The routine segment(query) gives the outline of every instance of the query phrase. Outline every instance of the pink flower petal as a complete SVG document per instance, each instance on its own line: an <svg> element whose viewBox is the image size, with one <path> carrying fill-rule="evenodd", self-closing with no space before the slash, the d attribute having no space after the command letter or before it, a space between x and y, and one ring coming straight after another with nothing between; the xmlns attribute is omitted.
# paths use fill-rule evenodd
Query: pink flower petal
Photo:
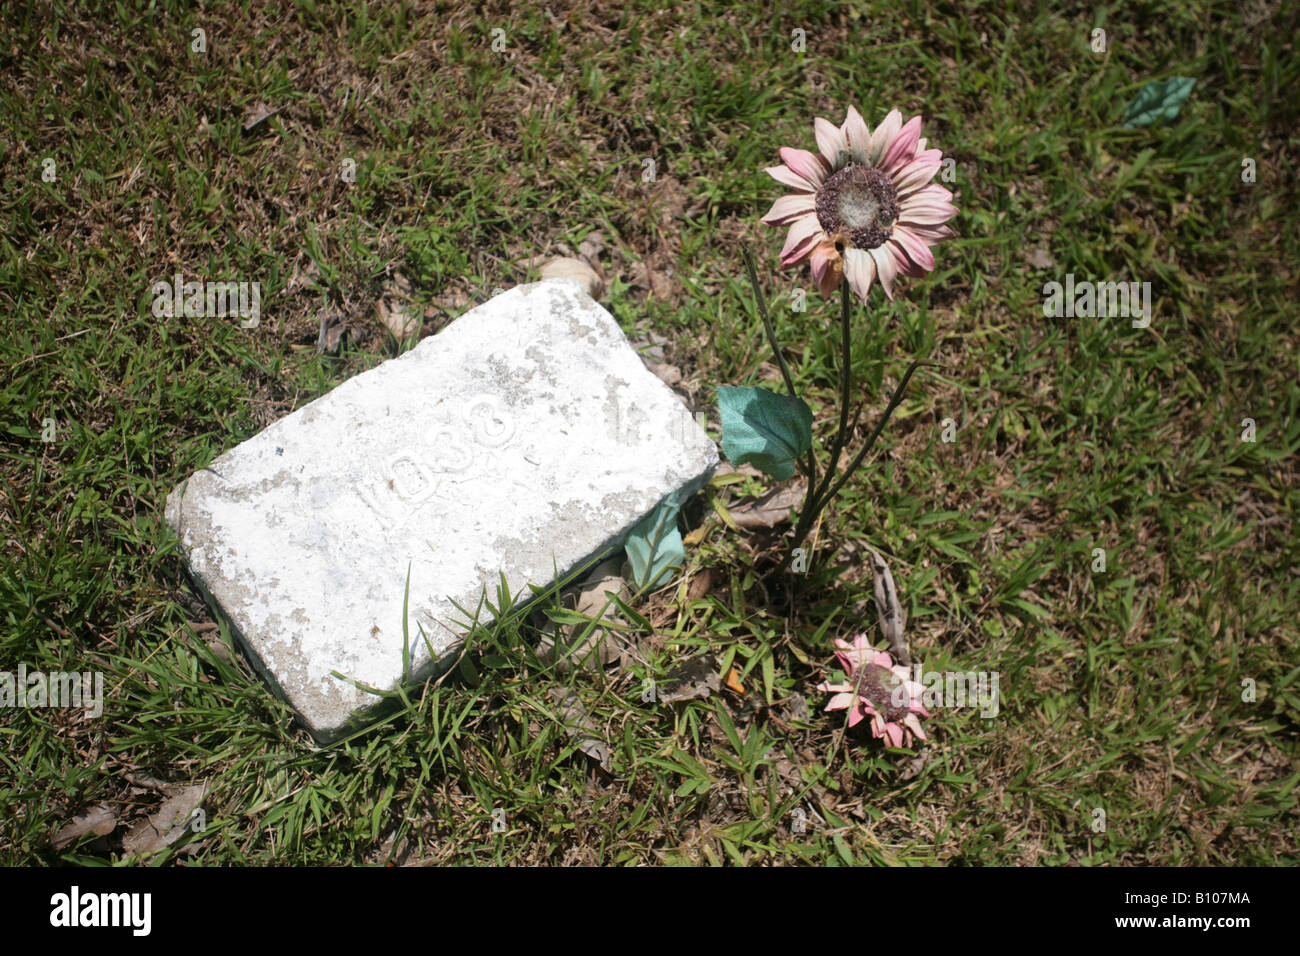
<svg viewBox="0 0 1300 956"><path fill-rule="evenodd" d="M898 272L898 267L893 255L883 246L868 250L876 265L878 277L887 296L893 300L893 284Z"/></svg>
<svg viewBox="0 0 1300 956"><path fill-rule="evenodd" d="M803 178L784 165L764 168L766 172L779 183L803 193L811 193L816 190Z"/></svg>
<svg viewBox="0 0 1300 956"><path fill-rule="evenodd" d="M852 644L840 639L835 639L836 655L847 670L855 670L861 667L864 662L873 652L866 635L856 635ZM846 254L853 251L852 249L847 249Z"/></svg>
<svg viewBox="0 0 1300 956"><path fill-rule="evenodd" d="M929 150L924 152L918 152L915 158L900 168L894 175L894 183L897 195L900 199L907 197L927 184L942 166L942 152L938 150Z"/></svg>
<svg viewBox="0 0 1300 956"><path fill-rule="evenodd" d="M779 153L786 166L809 183L812 190L820 188L824 182L828 165L818 156L806 150L785 147L781 147Z"/></svg>
<svg viewBox="0 0 1300 956"><path fill-rule="evenodd" d="M825 707L825 711L839 710L848 708L854 703L855 697L853 693L840 693L834 695Z"/></svg>
<svg viewBox="0 0 1300 956"><path fill-rule="evenodd" d="M872 663L885 668L891 668L893 664L892 658L889 653L882 651L875 653L872 659Z"/></svg>
<svg viewBox="0 0 1300 956"><path fill-rule="evenodd" d="M838 280L837 272L832 266L840 258L833 245L829 243L821 243L811 252L810 263L813 276L823 294L830 294L827 290L828 285L832 293Z"/></svg>
<svg viewBox="0 0 1300 956"><path fill-rule="evenodd" d="M886 245L893 257L897 266L899 275L915 277L922 276L928 271L909 258L900 244L891 241ZM906 673L906 668L900 665L897 669Z"/></svg>
<svg viewBox="0 0 1300 956"><path fill-rule="evenodd" d="M905 680L904 683L908 694L912 699L917 700L924 694L924 685L911 680Z"/></svg>
<svg viewBox="0 0 1300 956"><path fill-rule="evenodd" d="M845 274L855 295L863 302L867 302L870 289L876 277L876 268L873 258L865 251L854 247L845 251Z"/></svg>
<svg viewBox="0 0 1300 956"><path fill-rule="evenodd" d="M796 194L783 196L776 200L769 211L760 221L775 226L791 224L792 221L804 215L815 214L815 197L809 193Z"/></svg>
<svg viewBox="0 0 1300 956"><path fill-rule="evenodd" d="M794 222L791 226L786 242L781 253L783 265L789 266L801 261L809 254L813 246L824 236L820 224L815 216L808 216Z"/></svg>
<svg viewBox="0 0 1300 956"><path fill-rule="evenodd" d="M924 740L928 739L925 734L921 724L915 714L909 713L904 719L904 724L914 732L919 739Z"/></svg>
<svg viewBox="0 0 1300 956"><path fill-rule="evenodd" d="M828 165L833 169L841 151L847 150L847 142L841 129L825 119L818 117L814 119L815 137L822 156Z"/></svg>
<svg viewBox="0 0 1300 956"><path fill-rule="evenodd" d="M848 723L850 728L856 726L859 722L863 720L865 715L862 709L856 707L849 713Z"/></svg>
<svg viewBox="0 0 1300 956"><path fill-rule="evenodd" d="M922 201L936 203L951 203L954 195L946 188L938 184L931 184L911 195L909 199L913 201Z"/></svg>
<svg viewBox="0 0 1300 956"><path fill-rule="evenodd" d="M900 265L899 274L900 276L916 278L923 277L929 271L923 268L911 260L904 254L899 253L904 264Z"/></svg>
<svg viewBox="0 0 1300 956"><path fill-rule="evenodd" d="M869 640L865 634L854 635L851 647L854 653L861 657L868 654L874 653Z"/></svg>
<svg viewBox="0 0 1300 956"><path fill-rule="evenodd" d="M886 117L871 135L868 150L868 162L874 166L879 166L881 159L892 144L902 125L901 113L895 108Z"/></svg>
<svg viewBox="0 0 1300 956"><path fill-rule="evenodd" d="M903 742L903 728L898 724L893 722L885 723L885 729L888 735L890 743L893 747L901 747Z"/></svg>
<svg viewBox="0 0 1300 956"><path fill-rule="evenodd" d="M918 199L919 193L900 203L899 223L929 225L940 225L955 216L959 211L954 205L941 201L937 202Z"/></svg>
<svg viewBox="0 0 1300 956"><path fill-rule="evenodd" d="M944 239L952 238L955 234L949 227L943 225L923 224L901 220L895 224L894 229L905 228L922 240L932 245Z"/></svg>
<svg viewBox="0 0 1300 956"><path fill-rule="evenodd" d="M921 115L917 115L907 122L884 154L880 166L886 173L892 175L895 171L908 163L916 153L922 119Z"/></svg>
<svg viewBox="0 0 1300 956"><path fill-rule="evenodd" d="M850 150L861 152L865 156L870 147L871 133L869 128L858 111L853 106L849 106L845 122L841 128Z"/></svg>

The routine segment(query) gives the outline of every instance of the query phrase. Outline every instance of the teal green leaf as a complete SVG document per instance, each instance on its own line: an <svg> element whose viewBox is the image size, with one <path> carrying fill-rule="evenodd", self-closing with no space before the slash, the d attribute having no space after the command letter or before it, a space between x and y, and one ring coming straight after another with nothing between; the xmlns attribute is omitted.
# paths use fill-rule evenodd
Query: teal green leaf
<svg viewBox="0 0 1300 956"><path fill-rule="evenodd" d="M631 530L627 538L625 548L632 571L634 584L640 590L665 585L685 563L684 545L677 523L679 508L678 494L674 492L664 499L656 509Z"/></svg>
<svg viewBox="0 0 1300 956"><path fill-rule="evenodd" d="M748 462L776 480L787 480L795 474L795 461L810 447L812 439L812 414L806 403L799 398L782 395L761 388L721 386L717 389L723 430L721 447L728 459L736 466Z"/></svg>
<svg viewBox="0 0 1300 956"><path fill-rule="evenodd" d="M1158 122L1168 122L1176 118L1196 83L1195 78L1171 77L1166 79L1149 82L1139 90L1136 96L1125 108L1124 127L1129 128L1151 125Z"/></svg>

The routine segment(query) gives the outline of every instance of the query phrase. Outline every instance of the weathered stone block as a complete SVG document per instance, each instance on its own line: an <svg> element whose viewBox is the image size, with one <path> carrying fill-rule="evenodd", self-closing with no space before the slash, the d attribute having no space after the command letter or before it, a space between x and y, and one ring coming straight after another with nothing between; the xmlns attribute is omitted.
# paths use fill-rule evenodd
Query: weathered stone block
<svg viewBox="0 0 1300 956"><path fill-rule="evenodd" d="M403 675L403 602L409 573L410 674L419 682L435 670L464 636L467 621L455 604L474 613L485 595L494 602L502 573L515 598L531 598L527 584L545 586L597 555L617 547L631 528L674 490L687 497L705 481L717 463L717 448L670 389L646 369L611 316L571 282L552 280L512 289L469 312L404 355L351 379L222 455L177 487L167 499L166 520L181 539L185 559L195 579L226 617L266 678L282 693L317 740L332 740L360 721L379 700L334 673L374 688L392 690Z"/></svg>

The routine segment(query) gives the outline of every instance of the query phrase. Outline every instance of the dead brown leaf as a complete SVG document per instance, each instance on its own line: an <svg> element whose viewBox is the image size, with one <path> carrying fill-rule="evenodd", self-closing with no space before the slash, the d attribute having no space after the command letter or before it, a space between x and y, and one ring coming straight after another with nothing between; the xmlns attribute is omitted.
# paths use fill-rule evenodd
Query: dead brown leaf
<svg viewBox="0 0 1300 956"><path fill-rule="evenodd" d="M927 761L927 755L922 753L901 767L899 773L899 777L901 781L907 781L913 779L918 776L925 766Z"/></svg>
<svg viewBox="0 0 1300 956"><path fill-rule="evenodd" d="M578 246L578 255L585 260L593 269L600 270L599 258L606 248L603 233L599 231L593 231L586 236Z"/></svg>
<svg viewBox="0 0 1300 956"><path fill-rule="evenodd" d="M324 352L330 354L336 354L340 349L343 336L347 333L348 327L345 319L337 309L329 308L319 316L319 333L316 347L318 352Z"/></svg>
<svg viewBox="0 0 1300 956"><path fill-rule="evenodd" d="M600 667L623 661L629 648L623 638L611 628L595 626L582 638L588 624L567 625L562 631L566 646L562 657L557 651L555 635L560 629L552 629L539 643L537 650L539 658L547 664L559 658L557 669L562 673L568 672L573 666ZM631 593L625 578L620 574L623 558L619 556L602 562L584 580L574 602L573 610L589 618L623 623L617 614L617 606L608 595L613 593L623 600L630 600ZM575 646L580 639L581 645Z"/></svg>
<svg viewBox="0 0 1300 956"><path fill-rule="evenodd" d="M302 268L296 261L292 274L283 291L287 294L295 293L300 289L313 289L318 288L318 280L320 276L319 266L314 260L308 259L306 268ZM300 253L299 259L303 258L306 254Z"/></svg>
<svg viewBox="0 0 1300 956"><path fill-rule="evenodd" d="M675 285L671 278L671 270L661 271L656 270L649 273L650 287L655 297L664 301L671 301L675 291Z"/></svg>
<svg viewBox="0 0 1300 956"><path fill-rule="evenodd" d="M192 815L201 804L207 793L208 785L204 783L186 788L165 801L157 812L134 826L123 840L123 850L130 856L139 856L159 851L177 842L189 831Z"/></svg>
<svg viewBox="0 0 1300 956"><path fill-rule="evenodd" d="M786 699L781 702L780 708L783 720L791 724L806 724L810 719L810 709L806 698L796 691L791 691Z"/></svg>
<svg viewBox="0 0 1300 956"><path fill-rule="evenodd" d="M898 599L895 583L887 564L882 556L872 548L868 547L871 558L871 567L874 579L874 589L880 628L883 635L889 642L895 659L898 663L911 664L911 659L904 631L905 623L905 612Z"/></svg>
<svg viewBox="0 0 1300 956"><path fill-rule="evenodd" d="M653 267L647 262L642 261L634 265L632 269L632 284L638 287L648 289L655 298L665 301L671 300L674 294L675 286L671 276L671 266L661 270Z"/></svg>
<svg viewBox="0 0 1300 956"><path fill-rule="evenodd" d="M58 850L90 832L99 837L110 833L116 828L117 822L114 812L105 805L100 804L75 817L72 821L57 832L52 840L53 849Z"/></svg>
<svg viewBox="0 0 1300 956"><path fill-rule="evenodd" d="M397 340L402 341L415 332L420 315L419 310L411 304L392 299L380 298L376 305L376 318Z"/></svg>
<svg viewBox="0 0 1300 956"><path fill-rule="evenodd" d="M400 272L394 272L390 281L387 294L401 296L407 298L411 297L413 290L411 282L405 275Z"/></svg>
<svg viewBox="0 0 1300 956"><path fill-rule="evenodd" d="M710 569L705 568L693 578L690 584L687 595L689 600L697 600L704 597L710 592L712 581L711 573Z"/></svg>
<svg viewBox="0 0 1300 956"><path fill-rule="evenodd" d="M727 509L737 525L747 530L766 529L790 520L790 511L802 502L805 496L807 485L806 479L800 478L784 485L774 488L760 497L738 507Z"/></svg>
<svg viewBox="0 0 1300 956"><path fill-rule="evenodd" d="M717 669L716 660L711 656L707 655L702 657L693 658L677 669L661 683L657 696L660 701L669 703L704 698L720 689L721 681Z"/></svg>
<svg viewBox="0 0 1300 956"><path fill-rule="evenodd" d="M688 196L687 191L675 177L668 175L658 177L650 187L651 191L651 205L661 216L678 219L685 217Z"/></svg>
<svg viewBox="0 0 1300 956"><path fill-rule="evenodd" d="M214 622L185 622L195 636L202 640L212 654L227 664L233 663L230 648L222 638L218 625Z"/></svg>
<svg viewBox="0 0 1300 956"><path fill-rule="evenodd" d="M670 387L677 385L682 381L682 375L680 369L674 365L665 364L643 359L644 363L649 371Z"/></svg>
<svg viewBox="0 0 1300 956"><path fill-rule="evenodd" d="M607 773L611 772L612 762L612 753L608 745L599 738L599 731L584 704L574 691L563 688L554 687L549 690L549 696L562 710L562 722L567 733L577 740L578 749L594 761Z"/></svg>
<svg viewBox="0 0 1300 956"><path fill-rule="evenodd" d="M473 301L472 297L464 288L457 286L450 286L443 289L439 295L432 298L432 304L434 308L441 309L448 312L453 312L463 309Z"/></svg>
<svg viewBox="0 0 1300 956"><path fill-rule="evenodd" d="M1026 260L1031 267L1035 269L1048 269L1055 268L1057 264L1050 252L1042 248L1037 248L1026 255Z"/></svg>
<svg viewBox="0 0 1300 956"><path fill-rule="evenodd" d="M540 269L541 279L564 278L578 282L591 298L597 299L603 294L604 284L597 272L586 262L578 258L562 257L549 260Z"/></svg>
<svg viewBox="0 0 1300 956"><path fill-rule="evenodd" d="M278 114L278 109L271 108L264 102L259 101L245 111L242 124L243 132L248 133L265 123L268 119Z"/></svg>
<svg viewBox="0 0 1300 956"><path fill-rule="evenodd" d="M615 594L622 600L629 600L631 595L626 581L620 573L624 559L620 555L600 563L584 581L578 596L575 609L580 613L590 616L599 616L612 617L611 609L616 607L609 596L609 592Z"/></svg>
<svg viewBox="0 0 1300 956"><path fill-rule="evenodd" d="M662 363L664 359L664 347L667 343L667 339L650 331L645 337L630 340L630 344L634 347L644 361L652 361Z"/></svg>

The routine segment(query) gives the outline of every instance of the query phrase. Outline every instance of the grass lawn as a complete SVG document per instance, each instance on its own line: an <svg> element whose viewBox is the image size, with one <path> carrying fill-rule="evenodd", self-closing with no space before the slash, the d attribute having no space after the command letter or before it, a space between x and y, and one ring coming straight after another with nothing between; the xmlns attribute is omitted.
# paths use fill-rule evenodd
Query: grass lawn
<svg viewBox="0 0 1300 956"><path fill-rule="evenodd" d="M0 864L108 863L132 860L133 831L187 788L200 786L205 820L152 861L198 864L1268 864L1298 860L1300 759L1300 366L1296 211L1300 9L1271 0L1102 4L787 2L775 5L430 3L153 4L54 3L7 4L0 53L0 670L102 672L105 711L0 707ZM461 667L370 731L318 749L242 658L189 582L161 510L167 492L217 455L529 275L527 259L600 246L606 305L634 341L656 344L717 437L717 385L780 385L739 251L749 245L794 377L825 439L837 416L838 297L822 298L805 267L779 268L784 232L757 221L786 190L763 173L782 145L814 150L813 116L841 123L850 103L874 126L893 107L924 117L923 135L949 158L958 237L935 246L936 270L854 308L854 375L865 409L850 452L869 434L910 360L925 360L875 452L824 514L807 575L781 574L789 526L737 530L723 517L771 485L720 477L683 512L688 564L669 586L635 598L620 613L640 660L625 666L563 666L537 656L546 620L573 621L558 597L478 633ZM947 706L925 721L929 741L894 750L824 708L834 640L864 632L881 646L867 546L887 557L906 613L912 654L929 671L996 672L1002 697L996 717ZM261 282L261 322L153 316L151 285L175 275ZM1078 279L1150 282L1153 321L1044 315L1044 283ZM1147 81L1173 76L1197 80L1175 120L1125 129L1124 107ZM399 344L376 318L376 302L401 287L418 303L419 327ZM688 666L735 684L690 700L645 699ZM600 769L563 719L579 705L610 755ZM54 834L93 809L107 829L55 842Z"/></svg>

